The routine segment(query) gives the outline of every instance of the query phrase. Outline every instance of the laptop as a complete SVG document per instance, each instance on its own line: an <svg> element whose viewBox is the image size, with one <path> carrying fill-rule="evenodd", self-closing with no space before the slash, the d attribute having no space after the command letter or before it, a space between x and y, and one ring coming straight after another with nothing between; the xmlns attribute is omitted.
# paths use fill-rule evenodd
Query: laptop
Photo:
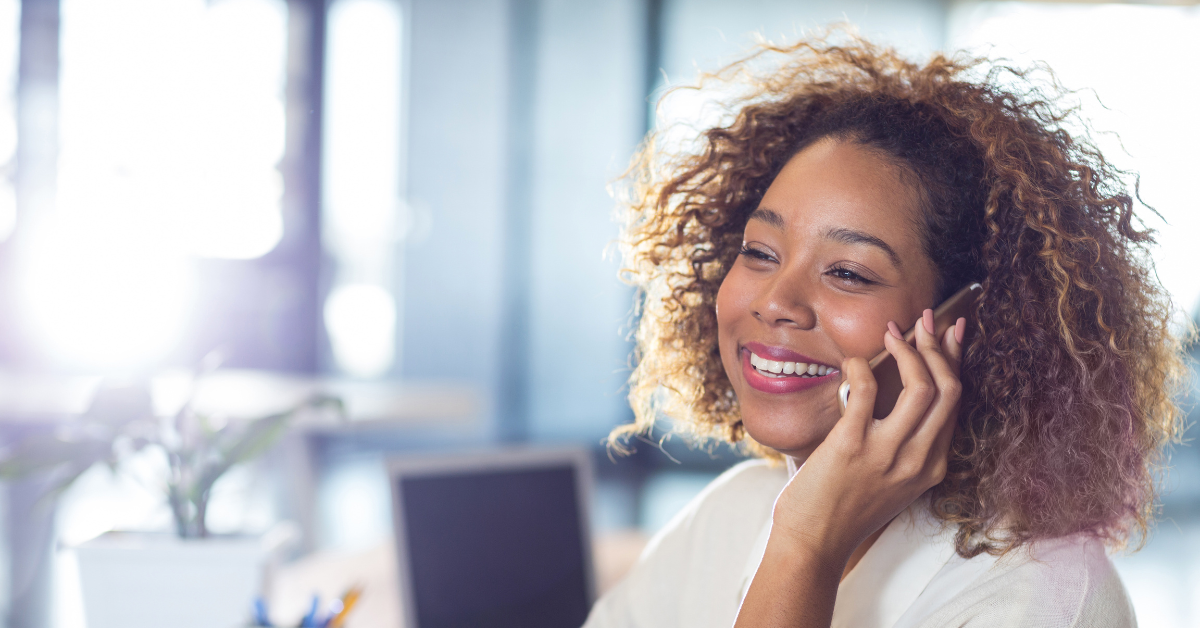
<svg viewBox="0 0 1200 628"><path fill-rule="evenodd" d="M388 465L392 496L402 613L409 628L580 628L595 598L587 508L592 478L590 460L584 448L491 450L391 458Z"/></svg>

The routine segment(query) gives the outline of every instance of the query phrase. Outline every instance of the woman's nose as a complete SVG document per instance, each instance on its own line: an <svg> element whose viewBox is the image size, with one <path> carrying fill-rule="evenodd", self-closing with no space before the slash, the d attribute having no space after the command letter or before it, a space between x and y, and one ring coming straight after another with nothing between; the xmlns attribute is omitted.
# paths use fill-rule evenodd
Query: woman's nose
<svg viewBox="0 0 1200 628"><path fill-rule="evenodd" d="M781 274L764 286L765 290L752 301L751 306L754 317L772 326L789 326L801 329L812 329L816 324L816 314L808 297L810 290L802 281L792 279Z"/></svg>

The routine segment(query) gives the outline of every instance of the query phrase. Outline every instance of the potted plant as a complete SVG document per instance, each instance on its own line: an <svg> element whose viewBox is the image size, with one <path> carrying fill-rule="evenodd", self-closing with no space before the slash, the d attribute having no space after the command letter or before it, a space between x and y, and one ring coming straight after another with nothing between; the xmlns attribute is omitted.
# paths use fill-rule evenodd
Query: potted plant
<svg viewBox="0 0 1200 628"><path fill-rule="evenodd" d="M0 478L28 477L39 473L50 478L48 499L54 499L89 468L102 463L117 472L127 456L153 448L166 456L168 472L161 485L174 518L174 534L155 534L110 532L77 547L88 628L190 627L221 628L245 624L253 598L261 586L261 568L265 555L263 538L209 534L206 518L213 486L229 469L264 452L300 415L318 413L344 415L340 399L317 394L282 412L259 418L222 420L196 411L193 395L173 417L155 417L146 385L101 387L85 415L51 432L28 436L0 457ZM207 358L192 380L197 381L216 368L217 359Z"/></svg>

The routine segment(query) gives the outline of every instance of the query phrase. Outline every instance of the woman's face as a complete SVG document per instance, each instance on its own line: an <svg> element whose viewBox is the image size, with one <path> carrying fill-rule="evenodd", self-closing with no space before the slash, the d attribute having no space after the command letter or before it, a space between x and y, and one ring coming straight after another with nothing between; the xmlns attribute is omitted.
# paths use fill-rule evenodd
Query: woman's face
<svg viewBox="0 0 1200 628"><path fill-rule="evenodd" d="M750 435L761 444L803 460L819 445L840 417L836 396L842 359L853 357L869 358L881 351L888 321L895 321L902 330L911 328L923 310L934 306L935 270L922 245L917 194L903 181L899 167L858 144L827 139L817 142L794 156L772 183L746 225L742 252L722 283L717 298L718 335L723 364L739 400L743 422ZM781 373L773 374L771 361L780 363ZM798 367L813 375L787 374Z"/></svg>

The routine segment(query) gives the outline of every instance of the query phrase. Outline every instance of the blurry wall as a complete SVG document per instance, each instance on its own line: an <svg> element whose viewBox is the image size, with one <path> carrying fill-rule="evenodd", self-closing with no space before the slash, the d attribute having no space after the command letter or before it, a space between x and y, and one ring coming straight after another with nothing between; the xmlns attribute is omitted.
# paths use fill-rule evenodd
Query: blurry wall
<svg viewBox="0 0 1200 628"><path fill-rule="evenodd" d="M631 304L630 293L616 278L616 263L603 261L600 254L617 233L605 184L622 170L643 130L642 6L634 0L601 3L472 1L459 3L413 0L410 5L408 195L414 214L428 216L427 234L410 239L405 253L401 376L407 379L446 379L472 382L484 389L495 435L508 439L602 434L626 413L620 389L628 347L618 329Z"/></svg>
<svg viewBox="0 0 1200 628"><path fill-rule="evenodd" d="M536 29L537 43L531 185L528 336L529 346L527 408L530 434L539 438L585 437L594 441L631 415L622 388L627 377L630 346L625 340L633 293L616 279L619 263L614 248L605 260L601 255L617 237L613 200L606 191L606 184L624 170L645 128L646 10L642 0L614 0L603 2L541 1Z"/></svg>
<svg viewBox="0 0 1200 628"><path fill-rule="evenodd" d="M502 0L467 0L460 2L410 0L406 11L407 55L407 194L414 213L429 215L427 232L408 241L403 266L399 373L402 378L470 381L495 398L499 381L505 229L507 182L510 59L509 2Z"/></svg>

